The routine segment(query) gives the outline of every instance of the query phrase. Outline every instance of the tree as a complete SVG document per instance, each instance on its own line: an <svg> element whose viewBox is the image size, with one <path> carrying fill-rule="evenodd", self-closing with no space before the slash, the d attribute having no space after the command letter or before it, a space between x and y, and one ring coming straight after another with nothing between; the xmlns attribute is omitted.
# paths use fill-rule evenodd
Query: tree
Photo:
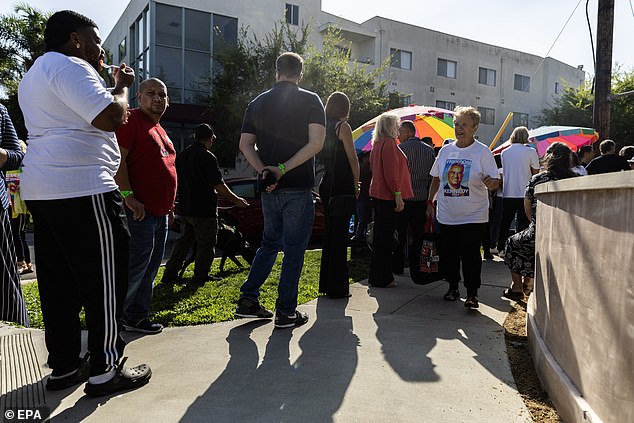
<svg viewBox="0 0 634 423"><path fill-rule="evenodd" d="M395 100L399 97L387 95L389 81L380 77L389 64L389 59L372 71L367 65L351 61L349 44L345 41L339 29L332 27L325 31L321 50L307 44L311 30L309 23L295 31L285 22L277 25L261 40L244 28L240 30L237 45L226 45L214 54L214 75L209 82L211 94L204 100L214 112L218 137L216 148L221 163L232 165L238 152L238 143L243 115L248 103L259 94L272 86L274 80L276 59L283 51L293 51L305 57L304 76L300 86L318 93L324 103L331 93L338 90L346 93L351 100L350 124L354 128L392 107L396 107Z"/></svg>
<svg viewBox="0 0 634 423"><path fill-rule="evenodd" d="M398 102L398 95L390 96L387 91L389 80L381 77L389 64L389 58L373 70L366 64L362 64L350 58L351 44L345 40L339 28L331 26L324 32L321 51L314 46L310 46L305 65L303 86L317 93L325 104L327 98L333 91L343 91L351 100L351 109L349 122L353 129L387 110L402 105Z"/></svg>
<svg viewBox="0 0 634 423"><path fill-rule="evenodd" d="M26 139L26 131L22 114L17 101L17 91L19 82L38 57L44 53L44 29L50 13L42 12L24 3L15 6L14 13L0 16L0 95L10 114L18 135L22 139Z"/></svg>
<svg viewBox="0 0 634 423"><path fill-rule="evenodd" d="M565 87L563 95L555 101L552 107L543 109L537 120L538 125L557 125L589 127L593 127L593 106L594 96L592 89L591 81L586 80L584 84L576 88L572 87ZM610 138L622 145L634 145L634 105L634 96L624 96L615 98L611 101ZM612 76L612 93L616 94L634 90L634 70L624 71L621 67L617 67Z"/></svg>
<svg viewBox="0 0 634 423"><path fill-rule="evenodd" d="M211 94L201 100L213 110L216 122L215 128L218 138L215 146L220 164L233 166L237 155L242 119L248 103L259 94L270 87L275 79L275 60L284 51L293 51L303 55L308 41L309 29L308 24L296 32L290 29L288 24L284 23L280 26L275 25L271 32L261 40L253 34L249 35L248 28L241 27L236 45L227 44L214 49L214 75L206 81Z"/></svg>

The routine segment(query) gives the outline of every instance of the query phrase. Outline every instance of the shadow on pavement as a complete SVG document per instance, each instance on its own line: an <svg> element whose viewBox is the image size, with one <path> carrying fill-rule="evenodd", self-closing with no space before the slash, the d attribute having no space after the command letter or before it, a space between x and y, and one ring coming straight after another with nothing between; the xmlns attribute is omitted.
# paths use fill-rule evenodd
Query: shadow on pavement
<svg viewBox="0 0 634 423"><path fill-rule="evenodd" d="M225 369L209 388L190 405L182 421L196 421L206 414L213 422L231 422L248 421L257 415L259 421L313 421L328 422L333 421L333 415L339 408L357 367L357 354L358 338L352 331L352 318L345 316L346 300L333 300L318 298L314 323L300 338L299 343L302 353L296 360L291 361L291 338L302 329L273 329L266 344L264 354L261 358L256 344L251 338L254 330L270 321L252 321L231 329L227 338L229 345L230 359Z"/></svg>

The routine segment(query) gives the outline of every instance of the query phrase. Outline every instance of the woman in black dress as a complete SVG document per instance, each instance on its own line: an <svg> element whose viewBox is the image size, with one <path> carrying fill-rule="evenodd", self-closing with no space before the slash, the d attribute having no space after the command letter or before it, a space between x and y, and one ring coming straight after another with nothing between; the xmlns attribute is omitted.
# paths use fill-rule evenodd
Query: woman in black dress
<svg viewBox="0 0 634 423"><path fill-rule="evenodd" d="M325 173L319 188L320 196L325 207L326 223L326 229L323 241L319 287L319 292L324 293L330 298L340 298L349 297L349 279L347 263L348 228L353 209L346 215L331 215L329 201L332 195L348 195L357 196L359 187L359 165L352 138L352 130L347 121L350 109L350 102L347 96L341 92L333 92L328 99L325 108L327 120L325 142L320 158L325 167Z"/></svg>

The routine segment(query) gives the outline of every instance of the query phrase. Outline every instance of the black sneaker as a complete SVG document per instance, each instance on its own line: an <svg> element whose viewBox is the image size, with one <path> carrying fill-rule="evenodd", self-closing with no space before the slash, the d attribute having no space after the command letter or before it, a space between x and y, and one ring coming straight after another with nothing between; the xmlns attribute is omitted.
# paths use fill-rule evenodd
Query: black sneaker
<svg viewBox="0 0 634 423"><path fill-rule="evenodd" d="M117 367L113 378L106 382L98 384L86 383L84 393L89 396L94 397L103 396L122 391L131 390L136 389L148 383L152 375L150 367L146 364L142 364L138 366L130 368L123 366L128 357L124 357Z"/></svg>
<svg viewBox="0 0 634 423"><path fill-rule="evenodd" d="M146 318L137 323L132 323L125 320L122 321L122 325L124 330L128 331L137 332L148 334L156 334L160 333L163 329L163 325L157 323L151 322Z"/></svg>
<svg viewBox="0 0 634 423"><path fill-rule="evenodd" d="M464 304L465 307L471 309L475 309L479 308L479 305L477 297L473 296L468 296Z"/></svg>
<svg viewBox="0 0 634 423"><path fill-rule="evenodd" d="M87 352L80 362L79 367L72 373L61 376L57 376L53 373L47 380L45 386L47 390L53 391L62 390L84 382L89 378L90 369L88 360L89 356Z"/></svg>
<svg viewBox="0 0 634 423"><path fill-rule="evenodd" d="M304 325L309 319L306 313L300 312L296 310L293 316L287 316L276 311L275 322L275 328L287 328Z"/></svg>
<svg viewBox="0 0 634 423"><path fill-rule="evenodd" d="M455 301L459 299L460 297L460 295L459 290L450 288L444 296L445 297L443 297L445 301Z"/></svg>
<svg viewBox="0 0 634 423"><path fill-rule="evenodd" d="M260 305L258 301L255 301L248 298L239 298L237 306L235 316L239 318L273 318L273 313Z"/></svg>

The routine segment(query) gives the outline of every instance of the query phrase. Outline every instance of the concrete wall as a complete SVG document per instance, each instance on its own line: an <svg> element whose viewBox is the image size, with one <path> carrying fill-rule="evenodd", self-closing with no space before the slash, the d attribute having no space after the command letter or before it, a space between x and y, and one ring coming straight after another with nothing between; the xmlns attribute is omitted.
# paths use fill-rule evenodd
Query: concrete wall
<svg viewBox="0 0 634 423"><path fill-rule="evenodd" d="M535 291L530 300L528 326L530 344L538 373L545 387L565 422L634 422L634 171L623 172L575 178L543 184L538 187Z"/></svg>

